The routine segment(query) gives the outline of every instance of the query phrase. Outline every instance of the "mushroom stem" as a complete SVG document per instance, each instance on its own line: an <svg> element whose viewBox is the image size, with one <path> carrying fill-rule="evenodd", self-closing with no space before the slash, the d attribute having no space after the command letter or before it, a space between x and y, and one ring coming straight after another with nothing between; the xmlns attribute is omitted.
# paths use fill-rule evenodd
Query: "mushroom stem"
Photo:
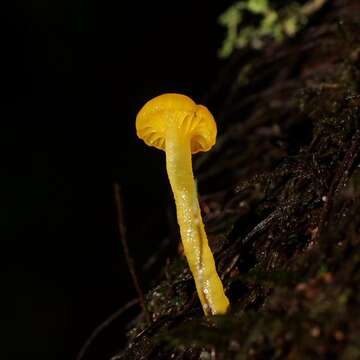
<svg viewBox="0 0 360 360"><path fill-rule="evenodd" d="M180 232L186 258L194 278L196 287L205 315L225 314L229 306L229 302L224 292L222 283L217 273L213 256L208 244L208 240L206 235L199 205L192 167L191 138L187 129L182 128L186 122L185 120L181 125L169 124L166 131L166 142L165 146L166 154L166 163L167 171L176 204L177 217L180 228Z"/></svg>

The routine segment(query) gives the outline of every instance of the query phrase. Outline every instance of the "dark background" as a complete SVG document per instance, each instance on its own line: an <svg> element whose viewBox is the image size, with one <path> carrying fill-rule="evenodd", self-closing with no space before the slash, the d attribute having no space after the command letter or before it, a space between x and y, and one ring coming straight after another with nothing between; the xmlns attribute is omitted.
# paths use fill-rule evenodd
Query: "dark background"
<svg viewBox="0 0 360 360"><path fill-rule="evenodd" d="M167 213L171 196L164 168L164 154L146 147L136 138L134 128L135 116L141 105L155 95L166 92L181 92L199 100L214 80L221 64L215 55L225 33L217 24L217 18L230 1L177 1L159 2L113 1L92 3L81 0L74 1L16 0L1 8L0 116L2 125L0 133L1 153L1 292L2 296L1 321L3 332L0 359L72 359L94 327L136 295L131 284L117 230L112 184L116 180L121 184L124 194L124 204L129 244L138 266L142 283L146 290L153 273L143 273L140 268L168 231Z"/></svg>

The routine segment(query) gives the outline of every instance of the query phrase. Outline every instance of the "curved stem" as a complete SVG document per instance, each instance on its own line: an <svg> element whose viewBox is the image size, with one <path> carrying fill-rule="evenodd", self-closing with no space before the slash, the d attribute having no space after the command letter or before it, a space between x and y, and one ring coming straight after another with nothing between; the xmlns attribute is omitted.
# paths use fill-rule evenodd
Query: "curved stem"
<svg viewBox="0 0 360 360"><path fill-rule="evenodd" d="M226 312L229 306L229 302L224 292L223 286L217 273L213 256L208 244L208 240L205 231L198 201L196 187L193 175L191 155L190 137L188 133L181 131L176 125L168 127L166 137L166 166L176 205L177 215L184 250L189 266L194 278L197 291L205 314L208 315L222 314Z"/></svg>

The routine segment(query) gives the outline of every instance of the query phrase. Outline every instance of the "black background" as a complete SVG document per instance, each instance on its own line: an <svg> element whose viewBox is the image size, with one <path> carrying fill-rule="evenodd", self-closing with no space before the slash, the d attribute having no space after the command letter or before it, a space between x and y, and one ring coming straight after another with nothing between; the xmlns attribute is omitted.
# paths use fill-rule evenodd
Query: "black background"
<svg viewBox="0 0 360 360"><path fill-rule="evenodd" d="M217 18L230 2L219 1L175 1L161 2L110 1L100 2L76 1L16 0L1 9L0 113L2 126L0 134L1 152L1 292L2 296L1 321L3 332L0 359L72 359L94 327L125 303L136 296L130 281L116 227L112 185L115 180L122 185L129 245L140 268L168 230L166 215L171 197L164 168L164 154L146 147L135 136L134 125L136 113L144 102L156 95L166 92L181 92L199 100L215 78L221 63L215 56L225 32L217 24ZM145 289L152 275L140 272Z"/></svg>

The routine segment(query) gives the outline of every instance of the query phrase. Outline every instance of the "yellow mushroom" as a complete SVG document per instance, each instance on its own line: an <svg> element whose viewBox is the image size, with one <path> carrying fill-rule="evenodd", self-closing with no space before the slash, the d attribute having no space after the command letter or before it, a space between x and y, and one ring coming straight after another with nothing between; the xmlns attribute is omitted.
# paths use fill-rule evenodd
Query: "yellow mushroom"
<svg viewBox="0 0 360 360"><path fill-rule="evenodd" d="M195 104L188 96L177 94L163 94L147 102L137 114L136 123L137 136L148 145L166 151L166 168L175 200L179 227L185 254L195 281L197 292L206 315L225 314L229 306L229 302L224 292L222 283L217 273L213 256L208 244L208 240L206 235L199 205L192 167L192 153L207 151L215 144L217 129L214 118L205 106Z"/></svg>

